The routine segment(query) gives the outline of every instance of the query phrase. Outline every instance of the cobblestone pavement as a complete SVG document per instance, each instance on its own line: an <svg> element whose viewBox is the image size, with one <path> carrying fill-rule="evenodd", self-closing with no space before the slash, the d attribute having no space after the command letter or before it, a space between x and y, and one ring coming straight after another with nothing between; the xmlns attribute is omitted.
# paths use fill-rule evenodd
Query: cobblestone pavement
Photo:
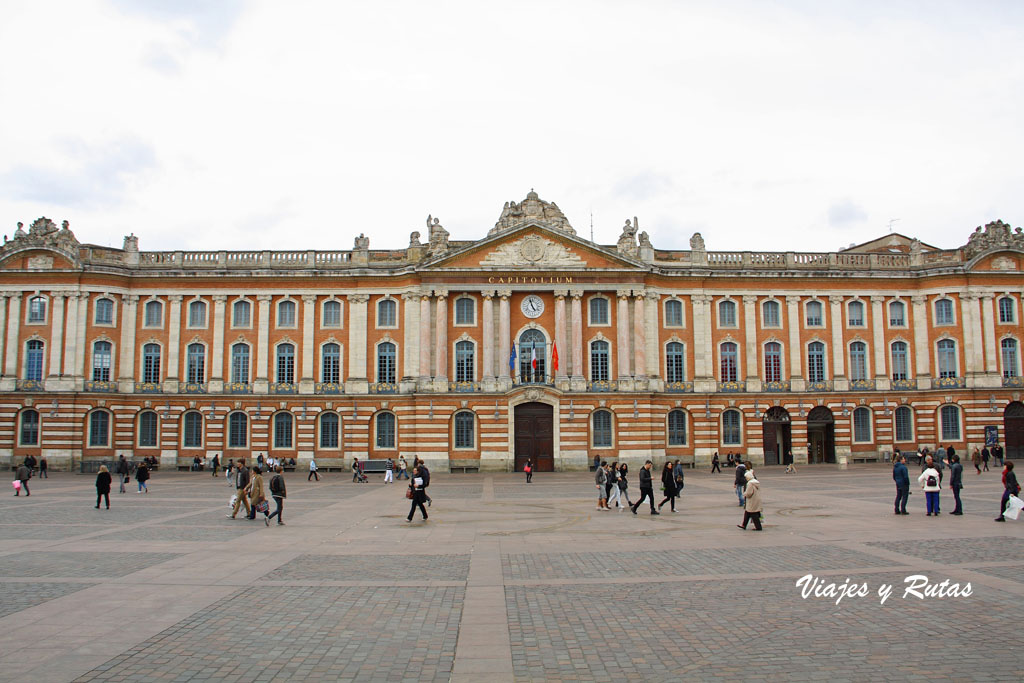
<svg viewBox="0 0 1024 683"><path fill-rule="evenodd" d="M924 496L912 495L910 517L892 515L891 471L884 465L856 465L843 472L831 467L803 467L796 476L771 467L759 471L765 502L765 532L742 531L730 474L689 471L678 515L595 511L591 473L538 474L529 486L520 474L434 475L429 522L406 523L405 485L352 484L348 475L329 473L319 482L306 482L306 472L289 473L284 526L225 518L231 487L205 473L156 473L150 494L112 494L112 509L96 511L92 477L56 473L48 480L32 480L33 496L0 501L0 681L259 681L808 680L1019 680L1024 661L1019 605L1024 597L1024 522L992 523L1000 492L998 472L971 479L964 496L965 516L924 517ZM971 583L971 595L919 598L904 593L909 575L926 576L930 586ZM867 596L828 597L828 584L865 584ZM811 573L824 594L802 597L797 579ZM892 596L881 605L878 589L892 585Z"/></svg>

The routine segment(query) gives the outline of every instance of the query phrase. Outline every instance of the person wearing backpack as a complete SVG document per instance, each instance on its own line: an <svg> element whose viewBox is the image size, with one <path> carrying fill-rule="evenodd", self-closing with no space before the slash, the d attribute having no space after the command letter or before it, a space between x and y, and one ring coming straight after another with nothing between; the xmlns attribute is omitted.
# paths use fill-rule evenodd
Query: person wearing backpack
<svg viewBox="0 0 1024 683"><path fill-rule="evenodd" d="M279 463L275 469L275 474L271 480L269 485L270 491L276 506L276 510L265 517L265 525L269 527L269 519L276 516L278 525L285 525L282 518L283 504L283 499L286 498L286 486L282 475L283 469Z"/></svg>
<svg viewBox="0 0 1024 683"><path fill-rule="evenodd" d="M928 465L918 477L918 481L922 486L926 500L927 516L938 515L939 501L939 495L941 488L940 474L929 457L928 461Z"/></svg>

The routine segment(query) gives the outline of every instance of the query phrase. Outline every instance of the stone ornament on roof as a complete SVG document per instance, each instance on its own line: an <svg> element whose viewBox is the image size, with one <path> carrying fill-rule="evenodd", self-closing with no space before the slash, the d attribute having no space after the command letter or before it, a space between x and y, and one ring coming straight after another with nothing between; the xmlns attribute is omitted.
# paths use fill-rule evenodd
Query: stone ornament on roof
<svg viewBox="0 0 1024 683"><path fill-rule="evenodd" d="M429 232L428 250L431 256L435 256L443 254L448 251L448 240L449 234L440 223L439 218L428 215L426 222Z"/></svg>
<svg viewBox="0 0 1024 683"><path fill-rule="evenodd" d="M12 239L3 246L4 249L22 249L37 246L59 249L74 255L74 249L79 243L69 227L69 222L64 220L60 229L52 220L45 217L40 217L33 222L26 233L23 223L17 223L17 229Z"/></svg>
<svg viewBox="0 0 1024 683"><path fill-rule="evenodd" d="M489 231L488 236L508 231L528 223L537 223L575 236L576 231L572 228L564 214L554 202L547 202L540 199L532 188L525 199L519 203L514 201L506 202L500 216L493 229Z"/></svg>
<svg viewBox="0 0 1024 683"><path fill-rule="evenodd" d="M565 246L544 238L539 235L529 235L520 239L499 246L479 262L481 266L585 266L586 264L579 255L572 252Z"/></svg>
<svg viewBox="0 0 1024 683"><path fill-rule="evenodd" d="M1024 236L1020 227L1014 228L1000 220L996 220L987 224L983 227L979 226L971 235L964 249L968 258L972 258L976 255L984 252L1008 248L1024 251Z"/></svg>
<svg viewBox="0 0 1024 683"><path fill-rule="evenodd" d="M638 220L635 216L632 223L627 218L622 229L622 232L618 240L616 248L619 253L632 257L636 257L638 252L638 247L636 238L638 227Z"/></svg>

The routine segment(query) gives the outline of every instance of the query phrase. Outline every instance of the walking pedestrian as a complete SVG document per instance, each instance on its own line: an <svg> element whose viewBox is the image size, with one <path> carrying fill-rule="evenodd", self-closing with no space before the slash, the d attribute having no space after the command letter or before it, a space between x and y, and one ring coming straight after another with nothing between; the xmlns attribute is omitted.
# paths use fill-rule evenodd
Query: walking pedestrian
<svg viewBox="0 0 1024 683"><path fill-rule="evenodd" d="M787 453L787 465L785 473L797 473L797 469L795 465L795 461L791 448ZM898 449L896 452L898 456Z"/></svg>
<svg viewBox="0 0 1024 683"><path fill-rule="evenodd" d="M309 465L309 474L307 478L307 481L315 477L316 481L319 481L320 479L318 472L318 467L315 461L315 457L311 459Z"/></svg>
<svg viewBox="0 0 1024 683"><path fill-rule="evenodd" d="M250 511L247 519L254 520L257 512L262 512L265 516L265 522L269 512L269 505L267 501L262 474L262 469L258 466L254 468L248 487L248 491L250 506Z"/></svg>
<svg viewBox="0 0 1024 683"><path fill-rule="evenodd" d="M219 454L215 453L212 459L211 466L211 473L212 477L217 477L219 473L220 469L220 463Z"/></svg>
<svg viewBox="0 0 1024 683"><path fill-rule="evenodd" d="M623 462L619 467L617 475L618 479L618 485L621 497L625 500L627 506L631 507L632 503L629 498L628 489L628 471L629 471L627 463Z"/></svg>
<svg viewBox="0 0 1024 683"><path fill-rule="evenodd" d="M46 456L41 456L39 463L40 478L48 478L48 464Z"/></svg>
<svg viewBox="0 0 1024 683"><path fill-rule="evenodd" d="M1002 475L1004 486L1004 490L1000 505L1000 515L994 520L998 522L1005 522L1004 514L1010 495L1018 496L1020 492L1020 487L1017 481L1016 475L1013 471L1014 465L1013 461L1006 461Z"/></svg>
<svg viewBox="0 0 1024 683"><path fill-rule="evenodd" d="M96 480L95 484L97 492L97 502L95 508L99 510L101 499L105 498L106 504L106 509L110 509L110 501L109 497L112 479L107 467L101 464Z"/></svg>
<svg viewBox="0 0 1024 683"><path fill-rule="evenodd" d="M954 454L949 464L951 472L950 486L953 492L955 503L955 509L949 513L955 515L963 515L960 495L960 491L963 487L962 480L962 474L963 468L960 462L959 455Z"/></svg>
<svg viewBox="0 0 1024 683"><path fill-rule="evenodd" d="M610 510L614 502L620 513L624 506L622 499L622 490L620 487L621 476L617 462L613 462L608 469L608 478L611 483L607 504Z"/></svg>
<svg viewBox="0 0 1024 683"><path fill-rule="evenodd" d="M658 504L657 508L660 512L661 507L667 502L669 502L671 511L675 514L675 500L677 492L677 488L673 472L673 463L670 461L666 461L661 474L661 479L665 498Z"/></svg>
<svg viewBox="0 0 1024 683"><path fill-rule="evenodd" d="M30 491L28 486L28 482L31 476L31 469L24 463L18 467L15 477L19 485L15 487L15 496L19 496L22 489L26 492L26 496L30 496Z"/></svg>
<svg viewBox="0 0 1024 683"><path fill-rule="evenodd" d="M736 525L741 529L746 530L748 522L753 521L755 531L762 531L761 519L762 503L759 487L759 482L754 475L754 471L744 471L744 476L745 484L743 493L744 497L744 505L745 511L742 525Z"/></svg>
<svg viewBox="0 0 1024 683"><path fill-rule="evenodd" d="M939 473L937 469L933 464L931 456L926 456L926 466L919 476L918 481L922 486L926 499L927 516L938 515L939 511L939 495L941 488L941 482Z"/></svg>
<svg viewBox="0 0 1024 683"><path fill-rule="evenodd" d="M352 482L358 482L359 478L360 470L360 464L358 458L354 456L353 461L351 467L353 474Z"/></svg>
<svg viewBox="0 0 1024 683"><path fill-rule="evenodd" d="M25 464L29 467L30 476L35 474L37 463L35 456L30 454L25 459Z"/></svg>
<svg viewBox="0 0 1024 683"><path fill-rule="evenodd" d="M720 459L717 451L713 455L712 461L711 474L716 472L721 473Z"/></svg>
<svg viewBox="0 0 1024 683"><path fill-rule="evenodd" d="M235 468L234 481L236 492L236 500L232 512L228 517L232 519L235 519L240 507L244 505L246 516L250 515L250 504L247 495L247 490L250 478L249 472L245 465L245 458L240 458Z"/></svg>
<svg viewBox="0 0 1024 683"><path fill-rule="evenodd" d="M420 460L419 465L420 475L423 480L422 488L423 490L423 496L425 499L428 507L432 507L432 499L427 491L431 482L431 478L430 471L422 460Z"/></svg>
<svg viewBox="0 0 1024 683"><path fill-rule="evenodd" d="M636 515L637 509L648 497L652 516L661 514L655 508L654 493L653 488L651 471L653 464L651 460L647 460L639 473L639 481L641 497L636 503L631 506L631 511Z"/></svg>
<svg viewBox="0 0 1024 683"><path fill-rule="evenodd" d="M983 465L983 471L989 471L988 463L991 456L989 449L986 446L981 453L981 458Z"/></svg>
<svg viewBox="0 0 1024 683"><path fill-rule="evenodd" d="M424 523L428 520L427 512L423 504L426 497L425 488L426 487L425 478L422 476L421 467L414 467L412 478L409 484L409 488L411 492L411 506L406 522L411 523L415 509L419 507Z"/></svg>
<svg viewBox="0 0 1024 683"><path fill-rule="evenodd" d="M253 470L258 469L262 470L264 463L264 453L259 453L257 457L257 462L256 466Z"/></svg>
<svg viewBox="0 0 1024 683"><path fill-rule="evenodd" d="M398 465L399 467L398 473L395 479L400 479L405 478L407 481L409 478L407 468L407 462L404 456L400 456Z"/></svg>
<svg viewBox="0 0 1024 683"><path fill-rule="evenodd" d="M265 517L265 525L269 527L269 520L276 516L278 525L286 525L283 521L283 501L286 496L286 489L285 482L282 475L283 468L279 463L275 469L275 475L271 478L269 486L271 494L275 502L276 510Z"/></svg>
<svg viewBox="0 0 1024 683"><path fill-rule="evenodd" d="M603 510L607 509L607 497L608 495L606 486L607 482L607 462L601 461L595 473L595 483L597 490L597 510Z"/></svg>
<svg viewBox="0 0 1024 683"><path fill-rule="evenodd" d="M528 459L524 466L524 470L526 478L526 483L532 483L533 466L530 459Z"/></svg>
<svg viewBox="0 0 1024 683"><path fill-rule="evenodd" d="M901 515L908 515L906 508L910 491L910 483L908 470L906 464L906 457L902 455L896 461L893 468L893 479L896 485L896 498L894 502L894 514Z"/></svg>
<svg viewBox="0 0 1024 683"><path fill-rule="evenodd" d="M592 471L596 472L600 466L601 462L599 454L595 454L593 458L593 467Z"/></svg>
<svg viewBox="0 0 1024 683"><path fill-rule="evenodd" d="M993 446L992 451L992 456L997 466L1002 467L1004 463L1004 454L1003 447L998 443Z"/></svg>
<svg viewBox="0 0 1024 683"><path fill-rule="evenodd" d="M124 455L121 454L117 463L116 470L119 479L120 487L120 493L123 494L126 492L125 486L130 480L130 469L129 464Z"/></svg>
<svg viewBox="0 0 1024 683"><path fill-rule="evenodd" d="M137 493L142 493L144 492L148 494L148 482L150 475L149 467L144 462L137 467L135 477L138 484L138 489Z"/></svg>
<svg viewBox="0 0 1024 683"><path fill-rule="evenodd" d="M393 480L394 462L389 456L386 461L385 467L385 471L384 484L393 483L394 479Z"/></svg>
<svg viewBox="0 0 1024 683"><path fill-rule="evenodd" d="M746 468L743 463L737 463L735 470L734 482L734 486L738 501L738 505L742 507L745 504L743 492L747 481L745 477Z"/></svg>
<svg viewBox="0 0 1024 683"><path fill-rule="evenodd" d="M674 461L673 472L673 476L676 484L677 492L677 497L681 498L682 490L685 486L685 479L682 461L678 459Z"/></svg>
<svg viewBox="0 0 1024 683"><path fill-rule="evenodd" d="M981 474L981 464L983 456L982 455L976 447L972 457L972 463L975 467L977 476Z"/></svg>

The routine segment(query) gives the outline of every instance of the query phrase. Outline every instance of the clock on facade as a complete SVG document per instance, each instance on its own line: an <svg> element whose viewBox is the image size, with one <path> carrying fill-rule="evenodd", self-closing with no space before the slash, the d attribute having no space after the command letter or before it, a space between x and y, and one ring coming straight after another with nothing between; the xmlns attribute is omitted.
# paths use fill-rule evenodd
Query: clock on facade
<svg viewBox="0 0 1024 683"><path fill-rule="evenodd" d="M543 300L539 297L535 295L529 295L521 302L521 310L528 318L537 318L543 313L545 306Z"/></svg>

